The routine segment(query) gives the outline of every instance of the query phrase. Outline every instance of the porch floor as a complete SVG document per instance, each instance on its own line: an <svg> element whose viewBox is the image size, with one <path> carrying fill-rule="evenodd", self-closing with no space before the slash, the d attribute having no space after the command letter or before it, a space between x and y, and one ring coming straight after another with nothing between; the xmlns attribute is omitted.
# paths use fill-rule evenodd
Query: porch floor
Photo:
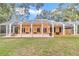
<svg viewBox="0 0 79 59"><path fill-rule="evenodd" d="M53 37L48 34L42 34L44 35L40 34L16 34L12 36L5 36L8 37Z"/></svg>

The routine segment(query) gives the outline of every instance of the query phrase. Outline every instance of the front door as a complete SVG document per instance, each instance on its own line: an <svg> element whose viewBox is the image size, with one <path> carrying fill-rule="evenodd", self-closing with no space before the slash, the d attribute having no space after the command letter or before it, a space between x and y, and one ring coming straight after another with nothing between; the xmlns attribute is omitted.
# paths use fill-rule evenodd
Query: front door
<svg viewBox="0 0 79 59"><path fill-rule="evenodd" d="M60 35L61 33L61 27L60 26L56 26L55 25L54 30L55 35Z"/></svg>

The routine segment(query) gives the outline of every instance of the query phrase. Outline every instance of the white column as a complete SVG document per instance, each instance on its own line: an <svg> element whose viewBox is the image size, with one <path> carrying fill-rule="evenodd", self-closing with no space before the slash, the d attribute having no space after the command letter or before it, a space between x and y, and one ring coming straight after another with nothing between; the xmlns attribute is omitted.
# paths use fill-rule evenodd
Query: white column
<svg viewBox="0 0 79 59"><path fill-rule="evenodd" d="M13 35L15 32L15 26L13 26Z"/></svg>
<svg viewBox="0 0 79 59"><path fill-rule="evenodd" d="M73 26L74 31L74 35L78 34L77 33L77 27L75 23Z"/></svg>
<svg viewBox="0 0 79 59"><path fill-rule="evenodd" d="M54 24L52 24L52 37L54 37Z"/></svg>
<svg viewBox="0 0 79 59"><path fill-rule="evenodd" d="M9 24L9 36L11 36L11 24Z"/></svg>
<svg viewBox="0 0 79 59"><path fill-rule="evenodd" d="M8 25L6 25L6 36L8 36Z"/></svg>
<svg viewBox="0 0 79 59"><path fill-rule="evenodd" d="M79 34L77 33L78 29L78 25L76 25L76 34Z"/></svg>
<svg viewBox="0 0 79 59"><path fill-rule="evenodd" d="M76 26L77 25L73 24L74 34L75 36L76 34Z"/></svg>
<svg viewBox="0 0 79 59"><path fill-rule="evenodd" d="M32 30L33 26L31 23L31 37L33 34L33 28Z"/></svg>
<svg viewBox="0 0 79 59"><path fill-rule="evenodd" d="M43 38L43 22L41 25L41 32Z"/></svg>
<svg viewBox="0 0 79 59"><path fill-rule="evenodd" d="M65 24L63 24L63 35L65 35Z"/></svg>
<svg viewBox="0 0 79 59"><path fill-rule="evenodd" d="M22 22L20 25L20 35L22 38Z"/></svg>

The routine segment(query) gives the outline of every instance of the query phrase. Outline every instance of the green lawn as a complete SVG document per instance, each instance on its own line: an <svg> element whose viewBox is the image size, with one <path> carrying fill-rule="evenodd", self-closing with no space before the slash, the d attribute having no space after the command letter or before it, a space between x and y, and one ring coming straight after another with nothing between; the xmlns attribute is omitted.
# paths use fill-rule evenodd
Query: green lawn
<svg viewBox="0 0 79 59"><path fill-rule="evenodd" d="M79 55L79 37L77 36L78 37L70 36L72 37L67 36L66 37L62 37L48 38L0 38L0 55L13 55L11 56L20 55L51 55L49 56L54 55L66 55L64 56L69 55Z"/></svg>

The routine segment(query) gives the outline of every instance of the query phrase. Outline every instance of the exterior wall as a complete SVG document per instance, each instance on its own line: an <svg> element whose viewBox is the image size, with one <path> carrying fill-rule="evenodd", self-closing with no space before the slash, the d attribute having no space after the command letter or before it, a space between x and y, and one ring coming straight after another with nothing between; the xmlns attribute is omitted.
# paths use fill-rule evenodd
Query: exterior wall
<svg viewBox="0 0 79 59"><path fill-rule="evenodd" d="M23 34L27 34L30 33L30 26L31 28L30 24L22 24L22 28L25 28L25 33L21 33ZM20 34L20 25L16 26L18 27L18 34Z"/></svg>
<svg viewBox="0 0 79 59"><path fill-rule="evenodd" d="M34 28L32 28L33 34L41 34L41 30L42 24L35 23L35 25L34 23L32 27ZM26 23L27 24L22 24L22 28L25 28L25 33L22 34L26 34L29 33L30 35L31 25ZM42 25L44 26L42 27L47 29L47 32L44 33L43 31L43 34L49 34L50 32L50 25L46 23L45 23ZM16 26L18 27L18 35L20 32L20 26ZM40 28L40 32L37 32L37 28Z"/></svg>
<svg viewBox="0 0 79 59"><path fill-rule="evenodd" d="M43 28L46 28L47 30L47 32L43 34L49 34L50 32L50 25L45 23L44 25L43 23Z"/></svg>
<svg viewBox="0 0 79 59"><path fill-rule="evenodd" d="M30 24L24 24L23 23L22 28L25 28L25 34L31 33L30 32L30 26L31 28Z"/></svg>
<svg viewBox="0 0 79 59"><path fill-rule="evenodd" d="M63 25L60 24L56 25L55 23L54 29L55 27L54 31L55 29L54 35L57 35L56 33L57 32L60 32L59 34L58 35L64 35L63 34ZM65 33L64 31L65 35L70 35L74 34L73 31L74 33L73 28L74 27L70 28L65 28ZM60 28L61 28L61 32L59 29Z"/></svg>
<svg viewBox="0 0 79 59"><path fill-rule="evenodd" d="M63 31L62 33L63 28L61 27L64 27L60 25L56 26L55 24L54 31L54 35L56 35L58 34L56 33L60 33L58 35L59 35L63 35ZM61 29L60 30L60 28L61 28ZM60 31L61 31L62 32L60 32Z"/></svg>
<svg viewBox="0 0 79 59"><path fill-rule="evenodd" d="M73 29L65 29L65 35L71 35L73 33L72 30Z"/></svg>
<svg viewBox="0 0 79 59"><path fill-rule="evenodd" d="M41 34L41 24L33 24L33 34ZM40 28L40 32L37 32L37 28Z"/></svg>
<svg viewBox="0 0 79 59"><path fill-rule="evenodd" d="M37 24L33 24L33 34L37 33L35 34L41 34L42 29L41 31L42 24L41 24L35 23ZM46 23L43 24L43 29L46 28L47 30L48 31L44 33L43 31L43 34L49 34L50 32L50 25ZM37 32L37 28L40 28L40 32Z"/></svg>
<svg viewBox="0 0 79 59"><path fill-rule="evenodd" d="M53 35L51 31L50 30L50 29L52 26L47 23L43 23L43 29L44 31L44 28L46 28L46 32L43 31L43 33L44 34L48 34L49 36L56 35L57 35L57 32L60 33L58 35L63 35L63 25L60 24L56 25L55 23L54 27L55 29L53 30L55 30ZM32 34L38 34L42 35L42 24L40 23L34 23L32 26L32 32L33 30ZM22 26L22 28L25 28L25 32L21 34L31 34L31 24L23 23ZM73 33L72 29L65 29L65 35L68 35L73 34ZM20 32L20 26L16 26L18 27L18 35ZM37 32L37 28L40 28L40 32ZM59 29L60 28L62 29Z"/></svg>

